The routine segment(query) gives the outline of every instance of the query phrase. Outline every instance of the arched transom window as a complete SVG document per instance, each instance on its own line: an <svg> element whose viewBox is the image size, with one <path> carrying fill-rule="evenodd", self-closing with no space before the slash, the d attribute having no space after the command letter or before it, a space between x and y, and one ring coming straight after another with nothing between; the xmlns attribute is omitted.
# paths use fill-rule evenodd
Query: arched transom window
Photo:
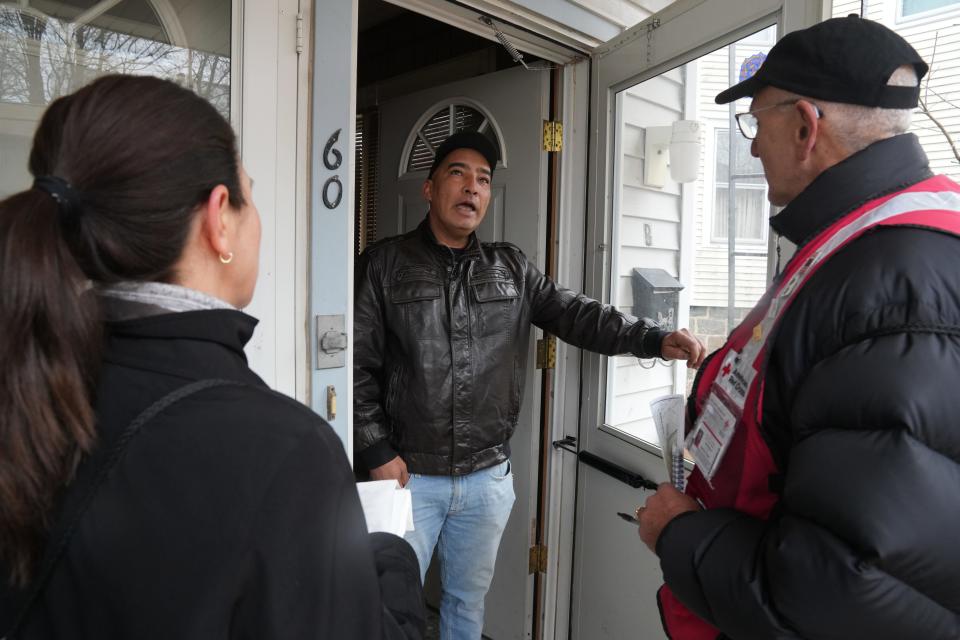
<svg viewBox="0 0 960 640"><path fill-rule="evenodd" d="M460 131L477 131L487 136L500 152L500 159L505 158L504 150L500 142L496 124L484 111L481 106L460 100L432 107L420 120L411 132L406 146L407 152L404 156L401 175L406 175L427 171L432 164L436 149L450 136Z"/></svg>

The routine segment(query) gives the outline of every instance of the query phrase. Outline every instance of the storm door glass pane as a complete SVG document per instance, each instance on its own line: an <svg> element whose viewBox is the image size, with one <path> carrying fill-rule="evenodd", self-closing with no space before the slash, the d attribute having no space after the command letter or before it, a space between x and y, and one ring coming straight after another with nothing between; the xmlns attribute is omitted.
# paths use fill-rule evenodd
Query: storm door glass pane
<svg viewBox="0 0 960 640"><path fill-rule="evenodd" d="M774 25L682 66L618 92L616 102L616 138L613 186L613 251L610 288L611 303L625 313L653 318L668 330L688 325L713 351L764 292L767 280L767 228L770 209L761 164L749 154L750 142L742 138L728 105L716 105L713 98L749 69L757 67L776 40ZM659 445L649 403L660 396L687 392L694 376L683 365L624 356L608 358L605 427L655 450ZM692 129L700 147L683 154L683 147L672 143L689 141ZM735 112L749 110L749 97L734 105ZM727 277L732 263L733 287ZM689 183L679 183L686 171Z"/></svg>
<svg viewBox="0 0 960 640"><path fill-rule="evenodd" d="M206 0L197 3L184 0L22 0L16 3L0 3L0 199L29 186L30 181L26 166L32 136L45 107L56 98L70 93L102 75L114 73L153 75L173 80L205 97L228 119L231 107L231 0Z"/></svg>

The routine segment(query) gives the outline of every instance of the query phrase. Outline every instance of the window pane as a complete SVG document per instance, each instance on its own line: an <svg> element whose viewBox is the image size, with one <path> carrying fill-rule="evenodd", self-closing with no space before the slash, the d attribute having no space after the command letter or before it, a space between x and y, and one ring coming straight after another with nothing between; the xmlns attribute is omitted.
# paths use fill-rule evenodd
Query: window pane
<svg viewBox="0 0 960 640"><path fill-rule="evenodd" d="M739 129L734 128L732 137L730 128L715 129L715 156L716 168L715 181L725 183L729 181L729 153L731 137L734 144L734 156L735 178L739 184L748 184L761 185L765 184L762 164L759 159L751 155L751 141L740 134Z"/></svg>
<svg viewBox="0 0 960 640"><path fill-rule="evenodd" d="M170 3L150 0L121 0L115 3L90 0L35 0L29 3L0 4L0 198L28 187L27 157L32 136L44 108L56 98L71 93L99 76L114 73L146 74L167 78L190 88L206 98L227 118L230 114L231 59L231 0L210 0L200 3L189 3L180 11L172 9Z"/></svg>
<svg viewBox="0 0 960 640"><path fill-rule="evenodd" d="M908 16L945 7L956 4L960 4L955 0L902 0L902 16Z"/></svg>
<svg viewBox="0 0 960 640"><path fill-rule="evenodd" d="M407 172L428 170L432 164L436 148L453 133L463 131L481 131L499 150L500 146L492 129L487 126L486 119L481 112L469 106L456 104L447 106L435 113L420 130L407 162Z"/></svg>
<svg viewBox="0 0 960 640"><path fill-rule="evenodd" d="M738 187L735 192L735 213L736 235L737 240L761 241L766 238L765 227L767 223L769 207L765 189ZM714 239L726 240L729 223L729 205L728 184L718 184L715 189L716 195L714 206Z"/></svg>
<svg viewBox="0 0 960 640"><path fill-rule="evenodd" d="M736 82L744 59L767 52L774 42L775 26L618 93L616 103L617 155L615 159L612 274L610 302L623 312L660 321L665 328L676 329L682 322L716 349L732 327L755 303L766 287L766 243L769 206L760 162L749 154L750 143L740 135L727 105L715 105L714 96L729 85L731 74ZM659 396L685 391L689 379L684 364L641 362L632 357L615 357L608 360L605 425L654 446L658 443L648 403ZM674 122L695 117L702 131L700 152L689 156L698 165L697 178L686 188L671 179L668 167L658 174L656 165L683 161L669 151ZM728 189L731 179L736 186L734 202L738 243L731 251L725 238L728 226ZM683 287L685 308L670 303L677 296L675 287ZM727 270L734 262L734 287L728 291ZM681 246L693 247L693 256L681 255ZM730 142L734 149L733 176L730 175ZM745 100L735 110L746 111L750 100ZM685 232L693 236L692 242L683 242ZM725 239L720 244L714 240L719 232Z"/></svg>

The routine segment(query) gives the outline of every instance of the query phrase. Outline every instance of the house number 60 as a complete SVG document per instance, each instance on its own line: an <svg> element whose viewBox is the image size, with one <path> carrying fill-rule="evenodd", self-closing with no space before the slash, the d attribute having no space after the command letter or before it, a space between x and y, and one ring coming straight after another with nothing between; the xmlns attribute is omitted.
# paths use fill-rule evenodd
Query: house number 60
<svg viewBox="0 0 960 640"><path fill-rule="evenodd" d="M333 175L327 179L322 188L322 199L325 206L329 209L335 209L340 204L343 193L343 187L338 175ZM324 148L323 159L324 166L329 170L333 171L340 167L342 160L342 153L334 147L338 140L342 129L337 129L329 138ZM335 195L331 197L331 190L335 191Z"/></svg>

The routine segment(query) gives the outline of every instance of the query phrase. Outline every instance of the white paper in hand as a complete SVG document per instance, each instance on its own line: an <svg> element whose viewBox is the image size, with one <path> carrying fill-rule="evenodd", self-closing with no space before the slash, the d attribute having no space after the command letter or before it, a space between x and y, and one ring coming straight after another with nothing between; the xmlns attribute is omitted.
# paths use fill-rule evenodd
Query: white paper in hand
<svg viewBox="0 0 960 640"><path fill-rule="evenodd" d="M684 443L684 420L683 416L684 396L677 394L673 394L656 398L650 403L652 415L663 452L663 459L670 481L677 490L683 491L685 482L684 477L683 457Z"/></svg>
<svg viewBox="0 0 960 640"><path fill-rule="evenodd" d="M369 532L384 532L403 537L406 532L414 530L412 511L412 495L409 490L401 488L397 480L381 480L357 483L357 487L367 526Z"/></svg>

